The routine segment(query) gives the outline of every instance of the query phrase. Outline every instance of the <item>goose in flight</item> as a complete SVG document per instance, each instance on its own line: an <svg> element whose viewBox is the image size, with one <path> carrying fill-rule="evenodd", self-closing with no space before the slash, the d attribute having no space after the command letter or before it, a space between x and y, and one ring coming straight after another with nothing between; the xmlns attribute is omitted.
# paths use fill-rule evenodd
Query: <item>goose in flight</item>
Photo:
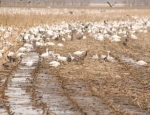
<svg viewBox="0 0 150 115"><path fill-rule="evenodd" d="M116 2L113 4L111 4L111 3L107 1L107 3L111 8L115 6L114 5L116 4Z"/></svg>
<svg viewBox="0 0 150 115"><path fill-rule="evenodd" d="M29 4L32 2L29 0L28 3Z"/></svg>

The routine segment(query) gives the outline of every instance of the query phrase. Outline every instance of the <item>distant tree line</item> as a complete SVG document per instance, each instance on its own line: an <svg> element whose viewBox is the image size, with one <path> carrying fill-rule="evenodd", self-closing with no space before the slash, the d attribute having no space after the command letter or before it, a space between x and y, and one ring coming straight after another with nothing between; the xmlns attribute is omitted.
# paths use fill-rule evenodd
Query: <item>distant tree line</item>
<svg viewBox="0 0 150 115"><path fill-rule="evenodd" d="M130 6L149 6L150 4L150 0L125 0L124 3L125 5Z"/></svg>
<svg viewBox="0 0 150 115"><path fill-rule="evenodd" d="M86 6L90 4L92 0L0 0L0 5L3 6L3 5L6 6L59 6L57 5L62 6ZM150 0L107 0L106 1L102 0L98 0L100 4L101 3L106 3L107 1L112 2L111 1L115 2L116 1L117 3L120 2L118 3L122 3L126 6L146 6L150 5Z"/></svg>
<svg viewBox="0 0 150 115"><path fill-rule="evenodd" d="M85 6L90 4L90 0L0 0L0 4L2 5L6 5L21 6L57 6L57 5L61 6L74 5Z"/></svg>

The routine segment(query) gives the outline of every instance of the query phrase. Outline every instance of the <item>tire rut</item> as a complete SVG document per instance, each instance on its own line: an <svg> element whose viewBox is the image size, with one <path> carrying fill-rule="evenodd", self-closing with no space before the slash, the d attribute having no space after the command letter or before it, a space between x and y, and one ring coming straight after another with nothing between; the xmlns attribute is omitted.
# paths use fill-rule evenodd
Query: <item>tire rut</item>
<svg viewBox="0 0 150 115"><path fill-rule="evenodd" d="M42 103L43 108L43 113L46 113L54 115L81 115L80 111L73 107L72 103L68 100L68 98L65 94L63 88L61 86L60 81L58 77L47 74L40 73L36 76L35 85L36 89L35 90L36 96L37 98L40 97L40 100L36 103L40 105ZM48 109L48 113L47 111ZM46 112L45 111L46 109Z"/></svg>
<svg viewBox="0 0 150 115"><path fill-rule="evenodd" d="M31 84L28 79L33 79L31 73L36 67L39 60L39 57L37 53L35 52L28 52L26 56L23 58L21 62L16 69L16 70L13 71L12 74L9 78L7 88L5 90L5 95L7 98L8 102L5 104L9 107L9 111L11 111L11 114L15 114L15 115L19 114L24 115L38 115L42 114L42 110L41 110L37 108L32 105L31 100L30 93L29 95L26 91L27 86L30 86ZM31 60L33 61L33 66L29 67L26 64L26 63Z"/></svg>

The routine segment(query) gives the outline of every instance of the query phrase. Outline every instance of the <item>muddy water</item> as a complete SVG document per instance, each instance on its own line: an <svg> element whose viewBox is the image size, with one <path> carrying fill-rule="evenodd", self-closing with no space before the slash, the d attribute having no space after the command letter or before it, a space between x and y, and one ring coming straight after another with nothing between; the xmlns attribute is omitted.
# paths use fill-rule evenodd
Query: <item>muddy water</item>
<svg viewBox="0 0 150 115"><path fill-rule="evenodd" d="M41 101L44 103L46 103L48 109L50 110L51 114L60 115L81 115L81 112L80 114L79 110L73 108L73 106L64 93L64 92L59 82L59 79L56 77L46 74L44 74L40 73L37 77L36 82L36 92L39 92L35 94L37 95L37 97L42 95Z"/></svg>
<svg viewBox="0 0 150 115"><path fill-rule="evenodd" d="M67 90L70 94L72 98L76 100L80 107L83 108L84 113L86 113L88 115L96 115L100 113L103 113L103 115L114 115L113 112L114 111L110 109L112 108L109 108L107 104L101 99L97 97L93 96L92 95L91 90L90 92L88 84L82 81L71 81L67 83L66 84L65 86Z"/></svg>
<svg viewBox="0 0 150 115"><path fill-rule="evenodd" d="M15 113L15 115L38 115L42 114L42 112L41 110L36 108L33 106L32 107L31 99L30 95L26 92L26 87L30 85L32 85L31 84L28 79L33 79L32 75L31 77L31 72L35 69L37 64L39 60L39 58L38 54L33 52L29 52L22 60L18 67L12 74L9 81L8 86L5 92L5 94L8 98L8 105L10 105L10 107L11 111ZM33 61L33 65L30 67L27 66L26 63L31 60Z"/></svg>

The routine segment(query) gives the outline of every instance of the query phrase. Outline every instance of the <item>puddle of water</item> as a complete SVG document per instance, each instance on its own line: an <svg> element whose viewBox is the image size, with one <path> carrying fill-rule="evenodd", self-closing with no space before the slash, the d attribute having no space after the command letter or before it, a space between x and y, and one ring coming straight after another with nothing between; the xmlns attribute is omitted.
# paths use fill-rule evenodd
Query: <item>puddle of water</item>
<svg viewBox="0 0 150 115"><path fill-rule="evenodd" d="M8 115L7 111L1 108L0 111L0 115Z"/></svg>
<svg viewBox="0 0 150 115"><path fill-rule="evenodd" d="M30 53L24 57L21 63L21 64L26 62L27 61L32 59L34 63L34 66L32 67L27 67L26 65L22 65L18 67L18 68L13 74L10 81L9 82L8 87L5 94L8 96L9 105L10 105L12 113L13 112L15 112L15 115L40 115L44 112L43 111L32 106L31 99L30 95L25 91L27 83L28 84L30 85L28 80L27 79L27 78L32 79L31 75L30 74L35 67L38 62L39 58L38 54L32 52Z"/></svg>
<svg viewBox="0 0 150 115"><path fill-rule="evenodd" d="M25 77L26 78L22 77L24 78L14 78L10 80L13 82L25 82L27 78Z"/></svg>
<svg viewBox="0 0 150 115"><path fill-rule="evenodd" d="M21 70L25 70L25 71L29 70L33 70L37 67L33 66L29 67L25 66L19 66L18 68Z"/></svg>
<svg viewBox="0 0 150 115"><path fill-rule="evenodd" d="M55 113L56 115L74 115L74 112L73 111L70 111L68 110L68 111L64 111L64 110L58 110L58 108L57 107L54 108L54 107L49 108L51 109L53 113ZM54 110L54 111L53 111Z"/></svg>
<svg viewBox="0 0 150 115"><path fill-rule="evenodd" d="M60 85L59 82L58 78L56 78L56 77L45 74L42 74L42 73L37 76L37 86L41 86L37 88L38 91L37 96L42 95L42 102L46 103L48 108L49 108L51 112L57 115L81 115L78 110L74 110L72 109L73 107L71 103L66 96L63 91L63 90Z"/></svg>
<svg viewBox="0 0 150 115"><path fill-rule="evenodd" d="M135 64L136 64L136 61L133 59L129 57L122 56L121 59L122 60L128 63Z"/></svg>
<svg viewBox="0 0 150 115"><path fill-rule="evenodd" d="M134 114L141 115L149 115L149 113L143 110L144 111L140 110L140 112L135 106L129 105L123 105L122 104L121 109L130 113L133 113L134 111Z"/></svg>
<svg viewBox="0 0 150 115"><path fill-rule="evenodd" d="M143 65L140 65L136 62L138 61L136 61L132 58L124 56L122 56L121 59L122 60L133 65L137 67L141 67Z"/></svg>
<svg viewBox="0 0 150 115"><path fill-rule="evenodd" d="M36 108L32 108L34 107L27 105L29 106L24 107L16 106L16 108L12 108L12 111L18 114L14 114L17 115L41 115L42 113L42 111L38 109L35 111L34 109Z"/></svg>
<svg viewBox="0 0 150 115"><path fill-rule="evenodd" d="M29 75L22 73L23 74L19 73L15 73L17 74L12 75L16 77L22 76L25 77L29 77L27 78L31 77L30 73Z"/></svg>

